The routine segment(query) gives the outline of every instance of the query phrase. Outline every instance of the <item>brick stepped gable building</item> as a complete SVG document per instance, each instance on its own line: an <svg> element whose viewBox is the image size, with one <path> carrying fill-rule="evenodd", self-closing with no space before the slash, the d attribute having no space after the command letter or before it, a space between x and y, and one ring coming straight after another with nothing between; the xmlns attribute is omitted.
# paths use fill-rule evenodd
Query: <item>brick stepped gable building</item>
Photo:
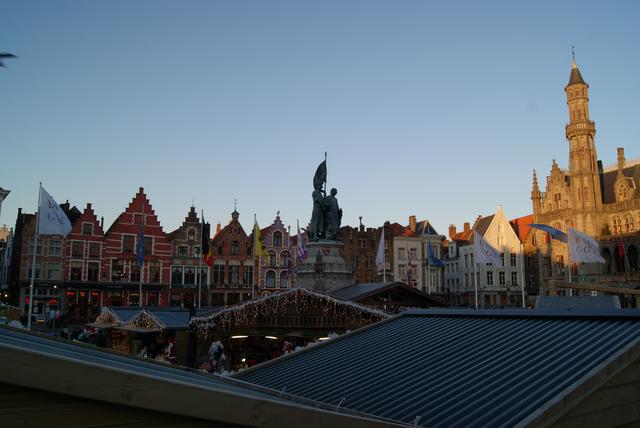
<svg viewBox="0 0 640 428"><path fill-rule="evenodd" d="M254 276L254 260L252 248L253 242L247 235L239 221L239 213L234 209L230 223L215 234L211 242L213 253L213 262L211 278L211 288L207 305L219 306L230 305L251 299Z"/></svg>
<svg viewBox="0 0 640 428"><path fill-rule="evenodd" d="M138 192L123 213L121 213L105 234L104 258L109 267L109 289L108 298L105 305L122 306L135 306L139 304L139 288L140 268L137 263L136 250L141 224L144 215L144 242L143 291L142 301L143 305L153 306L157 305L164 306L168 305L171 261L171 243L162 228L142 187Z"/></svg>
<svg viewBox="0 0 640 428"><path fill-rule="evenodd" d="M272 224L260 230L263 244L269 255L267 258L261 258L257 284L259 288L259 295L262 296L268 295L275 291L283 291L292 287L295 280L295 267L296 263L295 258L290 259L295 253L292 247L289 230L284 226L278 213ZM289 259L293 268L292 276L289 274L288 267ZM253 232L250 236L250 243L253 244Z"/></svg>
<svg viewBox="0 0 640 428"><path fill-rule="evenodd" d="M70 320L76 319L80 320L93 319L98 315L107 293L104 286L109 278L108 270L109 266L103 257L105 242L102 222L98 222L98 220L89 202L83 212L74 223L71 231L64 240L63 258L64 302L65 313Z"/></svg>
<svg viewBox="0 0 640 428"><path fill-rule="evenodd" d="M565 126L566 138L569 143L569 170L560 169L554 159L544 192L540 191L537 177L534 170L531 197L535 222L547 224L565 231L571 226L597 239L606 264L590 263L571 266L574 282L597 282L601 274L616 275L621 277L637 275L639 263L637 250L640 243L640 165L640 161L626 162L624 148L617 148L617 166L605 169L597 157L595 142L596 127L589 115L588 85L584 80L574 60L569 81L565 89L569 114L569 123ZM534 230L527 239L526 252L537 259L535 268L537 285L545 287L550 279L568 279L568 256L566 244L552 240L543 232ZM617 255L620 240L626 257Z"/></svg>
<svg viewBox="0 0 640 428"><path fill-rule="evenodd" d="M63 237L54 235L39 236L36 248L36 259L34 301L33 307L36 318L45 319L45 314L50 307L59 308L61 304L61 293L63 281ZM11 258L11 266L9 274L10 304L27 309L29 302L29 287L31 279L32 260L34 248L34 237L36 226L36 215L24 213L19 207L15 228ZM71 207L68 201L60 205L73 226L82 213L75 207Z"/></svg>
<svg viewBox="0 0 640 428"><path fill-rule="evenodd" d="M177 306L191 307L198 304L198 285L201 280L201 294L202 304L206 303L209 280L209 267L201 259L201 244L202 224L193 206L192 206L180 227L167 235L172 245L170 305ZM204 231L205 235L209 229L208 223ZM201 276L198 276L198 268L201 268ZM203 238L209 240L209 235Z"/></svg>

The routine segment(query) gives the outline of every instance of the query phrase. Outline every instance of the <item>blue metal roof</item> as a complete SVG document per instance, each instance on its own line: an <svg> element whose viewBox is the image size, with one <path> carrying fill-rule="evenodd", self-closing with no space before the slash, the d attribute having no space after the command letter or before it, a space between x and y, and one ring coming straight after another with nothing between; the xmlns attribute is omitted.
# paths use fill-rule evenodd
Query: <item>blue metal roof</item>
<svg viewBox="0 0 640 428"><path fill-rule="evenodd" d="M296 353L280 358L241 372L235 378L310 399L397 421L430 427L460 427L513 426L587 376L594 368L640 341L640 318L637 311L600 313L539 312L522 310L501 311L441 310L424 310L409 312Z"/></svg>

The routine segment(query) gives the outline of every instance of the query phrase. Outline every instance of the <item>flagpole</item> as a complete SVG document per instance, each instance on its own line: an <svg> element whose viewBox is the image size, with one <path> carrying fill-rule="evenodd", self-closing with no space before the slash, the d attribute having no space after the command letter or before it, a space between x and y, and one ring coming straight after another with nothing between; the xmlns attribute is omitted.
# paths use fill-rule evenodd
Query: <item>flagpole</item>
<svg viewBox="0 0 640 428"><path fill-rule="evenodd" d="M477 265L475 258L476 259L474 256L474 274L475 294L475 309L478 310L478 293L477 274Z"/></svg>
<svg viewBox="0 0 640 428"><path fill-rule="evenodd" d="M522 243L521 243L520 247L521 251L521 264L520 268L521 272L521 285L522 303L522 307L525 308L526 307L525 298L525 271L524 266L525 260L524 247Z"/></svg>
<svg viewBox="0 0 640 428"><path fill-rule="evenodd" d="M35 284L36 257L37 251L38 232L39 226L39 220L40 202L41 196L42 184L40 181L39 186L38 199L36 215L36 222L34 234L34 245L32 261L32 268L30 290L29 299L28 318L27 329L31 330L32 319L33 303L33 299Z"/></svg>
<svg viewBox="0 0 640 428"><path fill-rule="evenodd" d="M431 294L431 281L430 268L430 264L429 257L427 257L427 266L428 284L428 294Z"/></svg>
<svg viewBox="0 0 640 428"><path fill-rule="evenodd" d="M200 255L199 260L198 279L199 277L198 284L198 308L202 307L201 306L201 300L202 278L202 260L204 256L203 252L204 232L204 221L203 210L201 210L201 219L202 217L201 225L201 236Z"/></svg>
<svg viewBox="0 0 640 428"><path fill-rule="evenodd" d="M143 254L142 261L140 266L139 279L139 307L143 307L142 303L143 295L142 287L144 267L144 227L145 220L144 205L143 207L141 229L140 237L143 241L139 244L142 251L142 256Z"/></svg>
<svg viewBox="0 0 640 428"><path fill-rule="evenodd" d="M260 260L257 249L259 243L260 243L256 235L257 231L257 222L256 215L254 212L254 268L255 266L254 273L252 279L252 299L255 299L256 287L256 276L260 271ZM257 258L257 265L256 262L256 256Z"/></svg>

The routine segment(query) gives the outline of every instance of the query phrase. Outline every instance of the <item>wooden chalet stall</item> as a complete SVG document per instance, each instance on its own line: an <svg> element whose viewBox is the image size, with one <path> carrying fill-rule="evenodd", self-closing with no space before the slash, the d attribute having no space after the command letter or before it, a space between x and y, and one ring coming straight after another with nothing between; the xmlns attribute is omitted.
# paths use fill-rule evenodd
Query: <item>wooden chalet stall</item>
<svg viewBox="0 0 640 428"><path fill-rule="evenodd" d="M187 364L189 342L188 325L191 311L177 308L121 308L105 307L93 323L88 326L105 330L106 342L106 347L125 353L183 365Z"/></svg>
<svg viewBox="0 0 640 428"><path fill-rule="evenodd" d="M209 361L208 351L212 343L219 341L223 344L226 362L224 370L234 370L272 359L296 348L305 346L312 342L325 340L336 334L340 334L366 326L389 317L388 313L359 304L338 299L328 295L301 288L296 288L236 305L205 315L192 318L190 324L197 344L198 368L206 368Z"/></svg>

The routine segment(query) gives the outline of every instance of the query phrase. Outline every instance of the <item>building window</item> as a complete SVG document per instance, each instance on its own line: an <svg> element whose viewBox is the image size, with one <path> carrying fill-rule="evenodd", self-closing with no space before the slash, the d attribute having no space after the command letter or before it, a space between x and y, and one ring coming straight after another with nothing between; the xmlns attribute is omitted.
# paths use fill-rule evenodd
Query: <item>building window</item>
<svg viewBox="0 0 640 428"><path fill-rule="evenodd" d="M289 259L289 255L288 251L282 251L280 254L281 264L283 267L287 267L288 265Z"/></svg>
<svg viewBox="0 0 640 428"><path fill-rule="evenodd" d="M406 276L406 266L404 265L400 265L398 266L399 274L399 279L401 280L405 278Z"/></svg>
<svg viewBox="0 0 640 428"><path fill-rule="evenodd" d="M486 272L487 276L487 285L493 285L493 271L488 271Z"/></svg>
<svg viewBox="0 0 640 428"><path fill-rule="evenodd" d="M84 241L72 241L71 256L74 257L79 258L83 258L84 256Z"/></svg>
<svg viewBox="0 0 640 428"><path fill-rule="evenodd" d="M622 233L622 223L620 218L618 217L614 217L613 222L613 230L614 234L617 234Z"/></svg>
<svg viewBox="0 0 640 428"><path fill-rule="evenodd" d="M251 247L247 247L247 253L246 251L247 256L250 256L248 257L252 256L252 249Z"/></svg>
<svg viewBox="0 0 640 428"><path fill-rule="evenodd" d="M137 264L136 260L131 263L131 277L130 281L133 282L139 282L141 278L141 267Z"/></svg>
<svg viewBox="0 0 640 428"><path fill-rule="evenodd" d="M183 267L181 266L173 266L171 270L171 284L178 285L182 285Z"/></svg>
<svg viewBox="0 0 640 428"><path fill-rule="evenodd" d="M88 250L89 254L89 258L100 258L100 253L101 247L100 243L90 242L89 245Z"/></svg>
<svg viewBox="0 0 640 428"><path fill-rule="evenodd" d="M40 263L36 263L35 275L35 279L40 279L41 277L41 267ZM30 279L32 276L32 263L29 263L28 268L28 275Z"/></svg>
<svg viewBox="0 0 640 428"><path fill-rule="evenodd" d="M223 246L218 246L217 249L218 256L223 256L224 251L223 250Z"/></svg>
<svg viewBox="0 0 640 428"><path fill-rule="evenodd" d="M406 260L406 249L404 248L399 248L398 251L398 259L401 260Z"/></svg>
<svg viewBox="0 0 640 428"><path fill-rule="evenodd" d="M83 222L82 225L82 235L92 235L93 233L93 224L91 223Z"/></svg>
<svg viewBox="0 0 640 428"><path fill-rule="evenodd" d="M148 273L149 275L148 282L155 283L161 282L160 281L160 261L155 260L157 261L150 261L149 264L149 269Z"/></svg>
<svg viewBox="0 0 640 428"><path fill-rule="evenodd" d="M231 255L235 256L239 255L239 245L238 241L235 241L235 240L231 242Z"/></svg>
<svg viewBox="0 0 640 428"><path fill-rule="evenodd" d="M253 284L253 266L249 266L245 265L243 269L243 281L244 285Z"/></svg>
<svg viewBox="0 0 640 428"><path fill-rule="evenodd" d="M511 279L512 285L517 286L518 284L518 273L516 272L511 272Z"/></svg>
<svg viewBox="0 0 640 428"><path fill-rule="evenodd" d="M191 228L189 228L187 233L187 237L188 241L195 241L195 229Z"/></svg>
<svg viewBox="0 0 640 428"><path fill-rule="evenodd" d="M272 267L276 267L277 263L277 257L275 252L274 251L270 251L268 252L269 258L269 266Z"/></svg>
<svg viewBox="0 0 640 428"><path fill-rule="evenodd" d="M628 232L633 231L634 229L634 225L633 218L631 215L627 215L625 219L625 231Z"/></svg>
<svg viewBox="0 0 640 428"><path fill-rule="evenodd" d="M201 269L200 278L200 282L198 282L202 285L207 285L208 283L208 268L204 267L202 268Z"/></svg>
<svg viewBox="0 0 640 428"><path fill-rule="evenodd" d="M273 246L276 247L281 247L282 245L282 236L281 232L277 231L273 233Z"/></svg>
<svg viewBox="0 0 640 428"><path fill-rule="evenodd" d="M517 258L516 254L512 253L510 255L510 263L511 267L516 267L517 262Z"/></svg>
<svg viewBox="0 0 640 428"><path fill-rule="evenodd" d="M128 254L132 254L134 253L135 241L135 236L131 235L123 235L122 240L122 253Z"/></svg>
<svg viewBox="0 0 640 428"><path fill-rule="evenodd" d="M123 279L124 275L124 261L119 259L112 259L111 264L111 281L119 281Z"/></svg>
<svg viewBox="0 0 640 428"><path fill-rule="evenodd" d="M213 283L216 284L223 284L224 280L225 266L220 264L217 264L213 266Z"/></svg>
<svg viewBox="0 0 640 428"><path fill-rule="evenodd" d="M144 255L146 256L153 255L153 237L151 236L144 236L144 241L143 245L144 249Z"/></svg>
<svg viewBox="0 0 640 428"><path fill-rule="evenodd" d="M60 264L58 263L48 263L47 266L47 278L50 280L60 280Z"/></svg>
<svg viewBox="0 0 640 428"><path fill-rule="evenodd" d="M366 248L366 240L362 239L359 239L359 248Z"/></svg>
<svg viewBox="0 0 640 428"><path fill-rule="evenodd" d="M551 239L549 234L545 232L543 235L543 243L545 244L549 244Z"/></svg>
<svg viewBox="0 0 640 428"><path fill-rule="evenodd" d="M185 267L184 274L184 284L187 285L195 285L196 282L195 275L196 272L194 267Z"/></svg>
<svg viewBox="0 0 640 428"><path fill-rule="evenodd" d="M265 284L267 288L275 288L276 276L275 272L271 270L268 270L266 274L266 279Z"/></svg>
<svg viewBox="0 0 640 428"><path fill-rule="evenodd" d="M469 275L470 274L466 273L464 275L464 286L468 286L469 284Z"/></svg>
<svg viewBox="0 0 640 428"><path fill-rule="evenodd" d="M417 252L416 248L410 248L409 251L409 256L410 260L416 260L417 256Z"/></svg>
<svg viewBox="0 0 640 428"><path fill-rule="evenodd" d="M500 252L500 256L501 266L505 266L505 255L503 251L501 254Z"/></svg>
<svg viewBox="0 0 640 428"><path fill-rule="evenodd" d="M549 257L544 257L543 262L543 271L546 278L547 276L547 278L551 276L551 258Z"/></svg>
<svg viewBox="0 0 640 428"><path fill-rule="evenodd" d="M505 273L504 271L500 271L499 274L499 284L502 286L506 285L505 284Z"/></svg>
<svg viewBox="0 0 640 428"><path fill-rule="evenodd" d="M48 255L51 256L61 256L62 254L62 241L57 239L51 239L50 241L49 239Z"/></svg>
<svg viewBox="0 0 640 428"><path fill-rule="evenodd" d="M280 274L280 288L289 288L289 276L287 272L288 271L282 271Z"/></svg>
<svg viewBox="0 0 640 428"><path fill-rule="evenodd" d="M558 274L563 274L564 267L565 267L564 263L564 259L563 255L556 255L555 258L556 267Z"/></svg>
<svg viewBox="0 0 640 428"><path fill-rule="evenodd" d="M240 284L240 266L238 265L231 265L230 268L230 282L232 285L236 285Z"/></svg>
<svg viewBox="0 0 640 428"><path fill-rule="evenodd" d="M42 255L42 239L38 239L37 242L37 249L36 254L38 255ZM29 255L33 255L34 245L34 241L33 239L29 239Z"/></svg>
<svg viewBox="0 0 640 428"><path fill-rule="evenodd" d="M70 280L75 281L81 281L82 279L82 262L78 261L72 261L70 264Z"/></svg>
<svg viewBox="0 0 640 428"><path fill-rule="evenodd" d="M178 250L177 255L179 257L184 258L188 257L188 247L186 246L178 246Z"/></svg>
<svg viewBox="0 0 640 428"><path fill-rule="evenodd" d="M89 262L87 266L87 280L90 281L98 281L99 276L100 264L97 262Z"/></svg>

